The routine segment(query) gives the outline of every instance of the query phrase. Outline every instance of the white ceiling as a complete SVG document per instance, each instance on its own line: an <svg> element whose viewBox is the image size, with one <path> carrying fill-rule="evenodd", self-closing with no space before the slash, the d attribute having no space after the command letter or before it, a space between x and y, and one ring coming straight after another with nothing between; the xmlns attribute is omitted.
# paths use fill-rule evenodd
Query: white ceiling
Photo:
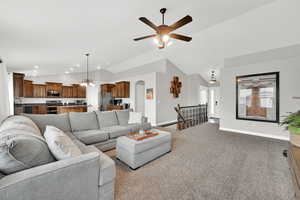
<svg viewBox="0 0 300 200"><path fill-rule="evenodd" d="M281 25L288 26L286 31L290 31L291 25L287 23L286 18L300 16L291 16L298 12L299 7L285 5L291 2L299 6L297 0L235 0L191 0L187 1L161 0L144 1L138 0L107 1L91 0L87 1L55 0L29 0L25 1L13 0L2 0L0 6L0 55L5 61L9 69L18 71L33 70L35 65L39 66L38 72L41 74L46 73L61 73L78 64L84 65L84 53L91 52L91 62L93 67L102 66L114 72L122 71L142 64L140 60L146 61L161 58L168 58L186 73L201 73L205 78L211 68L220 68L225 57L232 56L266 48L285 45L298 41L299 37L294 33L293 37L288 40L282 41L280 34L268 32L267 23L273 23L270 28L274 28L278 20ZM169 48L162 51L158 51L151 40L146 40L134 43L133 38L152 33L150 28L138 21L138 17L145 16L158 25L162 19L158 10L162 7L167 7L166 23L171 24L188 14L193 17L194 21L177 32L193 36L193 41L189 43L177 42ZM252 34L262 34L267 41L262 45L254 39L261 36ZM279 6L287 10L287 17L277 10ZM249 39L248 43L239 43L245 39ZM74 67L75 71L79 71L83 69ZM265 13L264 8L273 12ZM278 28L273 31L285 31ZM252 28L259 28L254 33ZM290 19L296 23L296 18ZM258 44L258 49L253 43ZM289 36L284 33L284 37ZM271 43L276 40L276 44Z"/></svg>

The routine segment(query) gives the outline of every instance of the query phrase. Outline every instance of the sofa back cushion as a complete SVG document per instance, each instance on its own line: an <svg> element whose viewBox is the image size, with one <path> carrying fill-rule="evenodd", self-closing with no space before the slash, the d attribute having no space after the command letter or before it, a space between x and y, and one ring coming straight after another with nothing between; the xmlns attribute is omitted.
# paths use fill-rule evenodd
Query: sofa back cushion
<svg viewBox="0 0 300 200"><path fill-rule="evenodd" d="M93 112L83 112L79 113L74 112L70 113L69 114L69 115L71 126L73 132L77 131L92 130L99 129L99 127L97 117L95 113Z"/></svg>
<svg viewBox="0 0 300 200"><path fill-rule="evenodd" d="M127 125L129 120L129 110L116 110L116 113L119 125Z"/></svg>
<svg viewBox="0 0 300 200"><path fill-rule="evenodd" d="M49 163L55 161L54 157L52 156L44 139L43 138L32 133L27 131L15 129L11 129L0 132L0 170L2 173L7 175L13 173L30 168Z"/></svg>
<svg viewBox="0 0 300 200"><path fill-rule="evenodd" d="M37 125L29 118L25 116L16 115L14 116L10 116L3 121L0 127L0 132L3 131L11 129L14 129L25 130L39 136L42 136L42 134Z"/></svg>
<svg viewBox="0 0 300 200"><path fill-rule="evenodd" d="M37 125L40 129L43 134L45 130L47 125L55 126L56 127L65 132L71 132L71 128L69 118L68 113L63 113L65 114L23 114L33 120Z"/></svg>
<svg viewBox="0 0 300 200"><path fill-rule="evenodd" d="M105 111L103 112L97 111L94 112L97 114L98 121L101 129L102 128L109 127L119 125L118 122L115 111Z"/></svg>
<svg viewBox="0 0 300 200"><path fill-rule="evenodd" d="M57 128L53 126L47 126L44 135L46 141L50 150L54 157L58 160L62 160L74 157L79 156L82 154L81 150L75 144L71 139L71 138L64 133L64 132Z"/></svg>

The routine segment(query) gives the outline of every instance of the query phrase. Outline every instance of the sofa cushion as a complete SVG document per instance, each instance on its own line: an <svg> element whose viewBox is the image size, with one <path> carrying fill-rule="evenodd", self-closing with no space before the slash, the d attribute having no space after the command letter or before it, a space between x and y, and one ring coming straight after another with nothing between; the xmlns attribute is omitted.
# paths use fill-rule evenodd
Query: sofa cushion
<svg viewBox="0 0 300 200"><path fill-rule="evenodd" d="M71 128L69 120L68 113L63 113L65 114L23 114L26 116L32 119L37 125L40 129L43 134L45 130L47 125L55 126L56 127L65 132L71 132Z"/></svg>
<svg viewBox="0 0 300 200"><path fill-rule="evenodd" d="M130 133L131 131L132 130L128 127L120 126L114 126L110 127L107 127L102 129L100 129L105 131L108 132L109 136L110 139L117 138L117 137L126 135Z"/></svg>
<svg viewBox="0 0 300 200"><path fill-rule="evenodd" d="M117 110L115 111L116 113L119 124L120 125L124 125L128 124L129 118L129 110Z"/></svg>
<svg viewBox="0 0 300 200"><path fill-rule="evenodd" d="M41 132L35 123L29 118L25 116L17 115L13 116L11 116L5 119L2 123L0 127L0 132L6 130L10 129L14 129L25 130L34 133L35 135L42 136L42 134Z"/></svg>
<svg viewBox="0 0 300 200"><path fill-rule="evenodd" d="M108 140L109 138L108 131L104 130L100 130L99 129L95 130L79 131L74 132L74 135L81 141L85 144L87 144L87 145L96 143Z"/></svg>
<svg viewBox="0 0 300 200"><path fill-rule="evenodd" d="M102 128L109 127L118 125L118 122L115 111L105 111L103 112L97 111L94 112L97 114L98 121L101 129Z"/></svg>
<svg viewBox="0 0 300 200"><path fill-rule="evenodd" d="M0 171L6 175L37 166L46 164L55 161L55 160L49 150L47 144L43 138L35 135L27 131L10 129L0 132Z"/></svg>
<svg viewBox="0 0 300 200"><path fill-rule="evenodd" d="M78 147L73 142L69 136L68 136L62 131L55 127L51 126L47 126L44 135L46 141L50 150L54 157L58 160L62 160L82 155L82 153Z"/></svg>
<svg viewBox="0 0 300 200"><path fill-rule="evenodd" d="M81 131L90 130L99 129L98 121L95 112L84 112L80 113L72 112L73 113L69 113L69 115L71 126L73 132L77 131Z"/></svg>

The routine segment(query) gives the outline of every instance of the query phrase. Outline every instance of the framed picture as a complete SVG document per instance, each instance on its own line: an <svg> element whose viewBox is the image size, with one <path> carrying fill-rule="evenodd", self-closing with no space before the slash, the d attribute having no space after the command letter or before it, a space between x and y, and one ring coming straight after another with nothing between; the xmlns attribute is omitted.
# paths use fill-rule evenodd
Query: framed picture
<svg viewBox="0 0 300 200"><path fill-rule="evenodd" d="M146 90L146 99L153 99L154 95L153 94L153 88L149 88L147 89Z"/></svg>
<svg viewBox="0 0 300 200"><path fill-rule="evenodd" d="M270 72L272 73L253 74L244 76L240 76L236 77L236 119L243 120L261 121L266 122L279 123L279 72Z"/></svg>

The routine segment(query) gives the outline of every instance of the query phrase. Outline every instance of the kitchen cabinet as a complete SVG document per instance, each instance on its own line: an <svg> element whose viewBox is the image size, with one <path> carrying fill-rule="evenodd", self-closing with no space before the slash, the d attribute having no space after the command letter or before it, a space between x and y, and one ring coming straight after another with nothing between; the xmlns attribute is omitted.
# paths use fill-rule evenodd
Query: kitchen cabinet
<svg viewBox="0 0 300 200"><path fill-rule="evenodd" d="M61 106L57 107L57 113L60 114L72 112L87 112L87 107L85 106Z"/></svg>
<svg viewBox="0 0 300 200"><path fill-rule="evenodd" d="M123 106L113 105L108 105L107 108L108 111L115 110L123 110Z"/></svg>
<svg viewBox="0 0 300 200"><path fill-rule="evenodd" d="M86 87L82 86L79 86L78 89L78 98L86 98Z"/></svg>
<svg viewBox="0 0 300 200"><path fill-rule="evenodd" d="M73 98L73 86L63 86L62 93L62 97L65 98Z"/></svg>
<svg viewBox="0 0 300 200"><path fill-rule="evenodd" d="M112 89L112 96L116 98L129 98L130 96L130 82L124 81L120 82L117 82L113 88Z"/></svg>
<svg viewBox="0 0 300 200"><path fill-rule="evenodd" d="M48 82L46 82L46 91L47 97L62 97L62 83Z"/></svg>
<svg viewBox="0 0 300 200"><path fill-rule="evenodd" d="M47 114L47 106L45 105L36 105L32 106L32 114Z"/></svg>
<svg viewBox="0 0 300 200"><path fill-rule="evenodd" d="M46 96L46 85L38 84L33 84L33 97L36 98L46 98L47 94Z"/></svg>
<svg viewBox="0 0 300 200"><path fill-rule="evenodd" d="M72 93L73 98L86 98L86 87L78 85L79 84L73 84L73 95Z"/></svg>
<svg viewBox="0 0 300 200"><path fill-rule="evenodd" d="M24 96L23 94L24 88L23 90L24 79L25 75L23 74L17 73L13 73L13 82L14 96L15 98L19 98Z"/></svg>
<svg viewBox="0 0 300 200"><path fill-rule="evenodd" d="M101 94L104 95L105 95L112 92L112 88L116 86L113 84L102 84L101 87Z"/></svg>
<svg viewBox="0 0 300 200"><path fill-rule="evenodd" d="M33 96L33 86L32 81L28 80L24 80L23 83L23 96L26 98L32 98Z"/></svg>

